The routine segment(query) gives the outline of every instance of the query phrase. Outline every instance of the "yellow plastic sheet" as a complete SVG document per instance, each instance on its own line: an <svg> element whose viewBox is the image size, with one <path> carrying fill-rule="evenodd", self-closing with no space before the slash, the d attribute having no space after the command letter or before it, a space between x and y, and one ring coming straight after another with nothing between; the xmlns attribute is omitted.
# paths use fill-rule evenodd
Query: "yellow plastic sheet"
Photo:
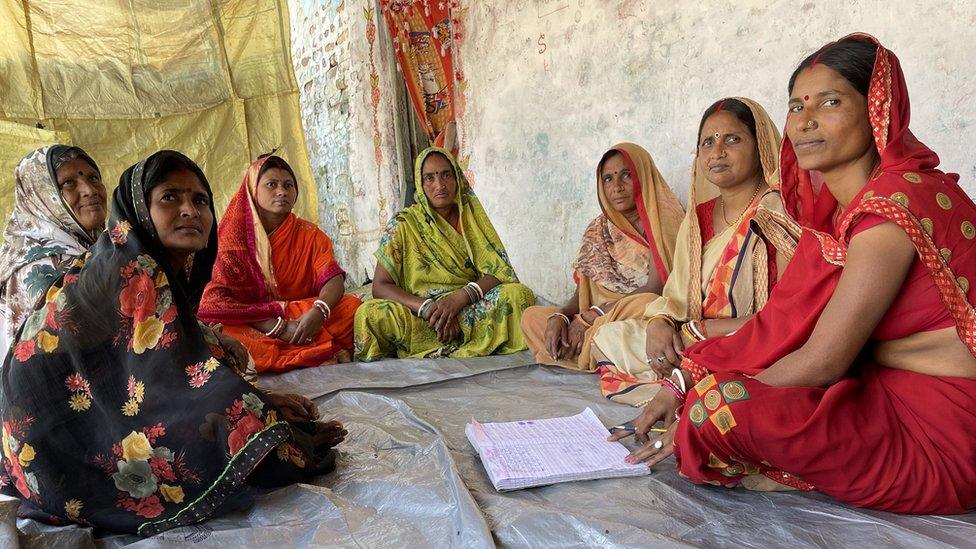
<svg viewBox="0 0 976 549"><path fill-rule="evenodd" d="M236 190L250 160L275 148L294 167L302 189L295 213L317 221L317 193L309 164L300 114L298 89L290 54L289 16L283 0L0 0L0 227L6 222L13 202L13 168L30 149L58 141L83 147L99 164L107 186L114 188L123 169L163 147L181 151L199 163L213 186L219 213Z"/></svg>

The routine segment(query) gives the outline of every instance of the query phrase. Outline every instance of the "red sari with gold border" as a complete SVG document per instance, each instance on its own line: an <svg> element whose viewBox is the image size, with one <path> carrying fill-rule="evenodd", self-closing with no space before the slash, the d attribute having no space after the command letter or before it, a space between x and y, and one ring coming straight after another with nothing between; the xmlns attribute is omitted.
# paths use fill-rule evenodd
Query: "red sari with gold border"
<svg viewBox="0 0 976 549"><path fill-rule="evenodd" d="M961 513L976 506L976 379L924 375L864 361L856 362L844 379L828 387L773 387L751 378L806 343L839 281L853 229L867 216L876 216L899 225L910 237L954 325L960 339L976 357L976 206L957 183L959 176L938 171L938 156L916 139L909 129L909 99L898 59L872 37L860 36L879 45L867 103L881 164L835 226L831 219L837 203L824 185L817 193L808 172L800 170L788 138L781 148L782 189L787 210L804 228L795 256L762 312L732 336L706 341L687 350L682 367L693 372L697 385L689 391L674 440L679 472L694 482L735 486L747 474L762 473L778 481L807 489L816 489L852 505L904 513ZM880 323L904 335L925 330L914 317L892 315L892 307ZM898 302L922 301L916 294L903 293ZM884 339L879 329L872 338Z"/></svg>

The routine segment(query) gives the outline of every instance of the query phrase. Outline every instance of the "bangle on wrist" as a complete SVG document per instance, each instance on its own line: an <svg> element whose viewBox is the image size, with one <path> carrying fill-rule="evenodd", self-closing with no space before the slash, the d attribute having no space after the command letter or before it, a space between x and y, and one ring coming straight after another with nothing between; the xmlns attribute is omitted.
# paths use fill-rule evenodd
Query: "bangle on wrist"
<svg viewBox="0 0 976 549"><path fill-rule="evenodd" d="M277 337L280 333L285 324L285 322L283 318L279 316L274 326L270 331L265 333L265 336L270 337Z"/></svg>
<svg viewBox="0 0 976 549"><path fill-rule="evenodd" d="M324 316L324 320L328 320L331 315L331 309L325 301L321 300L315 300L312 305Z"/></svg>
<svg viewBox="0 0 976 549"><path fill-rule="evenodd" d="M589 308L589 310L596 312L599 316L603 316L606 314L603 309L596 305L594 305Z"/></svg>
<svg viewBox="0 0 976 549"><path fill-rule="evenodd" d="M686 396L686 392L684 392L672 381L668 378L661 378L661 384L668 388L674 395L679 402L684 402Z"/></svg>
<svg viewBox="0 0 976 549"><path fill-rule="evenodd" d="M700 320L696 320L694 326L704 339L708 339L708 334L706 330L706 324L705 326L706 321L704 319Z"/></svg>
<svg viewBox="0 0 976 549"><path fill-rule="evenodd" d="M702 341L706 339L706 338L699 328L698 329L697 321L693 320L686 323L682 326L682 331L692 339L696 341Z"/></svg>
<svg viewBox="0 0 976 549"><path fill-rule="evenodd" d="M556 312L548 316L547 318L547 322L554 317L558 317L560 318L566 323L567 327L571 324L571 321L568 316L560 312Z"/></svg>
<svg viewBox="0 0 976 549"><path fill-rule="evenodd" d="M686 394L687 392L687 387L685 379L683 374L680 368L673 368L671 375L677 377L678 383L682 392Z"/></svg>
<svg viewBox="0 0 976 549"><path fill-rule="evenodd" d="M471 288L477 296L477 299L473 300L472 303L479 301L484 298L484 292L480 286L477 282L469 282L464 288Z"/></svg>
<svg viewBox="0 0 976 549"><path fill-rule="evenodd" d="M429 307L435 302L435 298L428 298L421 304L416 313L418 317L424 320L429 320Z"/></svg>
<svg viewBox="0 0 976 549"><path fill-rule="evenodd" d="M663 313L659 313L651 316L645 321L648 325L655 320L661 320L668 324L673 330L677 331L678 328L676 322L669 316Z"/></svg>
<svg viewBox="0 0 976 549"><path fill-rule="evenodd" d="M469 303L473 304L480 300L478 296L477 291L473 289L470 285L465 285L462 289L467 296Z"/></svg>

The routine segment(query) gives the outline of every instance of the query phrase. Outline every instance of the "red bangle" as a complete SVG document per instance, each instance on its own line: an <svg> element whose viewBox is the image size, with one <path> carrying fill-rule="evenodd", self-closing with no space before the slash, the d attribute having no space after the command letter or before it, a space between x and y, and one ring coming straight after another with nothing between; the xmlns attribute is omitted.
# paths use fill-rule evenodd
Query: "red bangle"
<svg viewBox="0 0 976 549"><path fill-rule="evenodd" d="M682 393L678 387L668 378L661 378L661 384L664 385L670 389L679 402L684 402L686 395Z"/></svg>

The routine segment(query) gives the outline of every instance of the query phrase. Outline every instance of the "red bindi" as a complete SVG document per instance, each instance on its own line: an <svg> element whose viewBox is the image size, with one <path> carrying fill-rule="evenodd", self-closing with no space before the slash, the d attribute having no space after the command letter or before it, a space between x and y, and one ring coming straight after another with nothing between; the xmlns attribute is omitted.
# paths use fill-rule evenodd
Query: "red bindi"
<svg viewBox="0 0 976 549"><path fill-rule="evenodd" d="M808 101L810 99L809 95L805 95L804 97L804 101Z"/></svg>

